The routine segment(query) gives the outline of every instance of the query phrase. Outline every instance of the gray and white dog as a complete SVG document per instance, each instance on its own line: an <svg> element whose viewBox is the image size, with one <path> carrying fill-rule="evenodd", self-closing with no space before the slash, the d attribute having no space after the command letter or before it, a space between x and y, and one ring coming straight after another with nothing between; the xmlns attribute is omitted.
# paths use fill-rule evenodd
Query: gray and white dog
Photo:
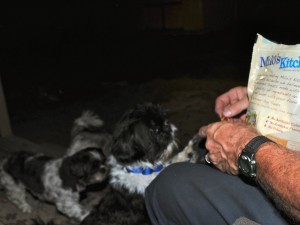
<svg viewBox="0 0 300 225"><path fill-rule="evenodd" d="M80 197L79 193L89 185L104 181L107 176L107 167L105 162L106 158L101 149L93 148L87 148L76 153L70 156L66 156L61 158L53 158L41 154L33 153L26 151L18 151L3 160L0 164L0 184L4 188L7 198L19 208L23 213L29 213L33 210L26 200L27 190L40 200L49 202L54 204L60 212L69 217L81 221L90 213L82 207L79 202Z"/></svg>
<svg viewBox="0 0 300 225"><path fill-rule="evenodd" d="M26 200L26 192L28 191L41 200L55 204L59 211L69 217L81 221L89 214L89 210L84 207L79 203L80 193L89 185L105 181L109 170L106 161L106 156L104 153L108 154L110 150L112 139L110 134L103 129L103 121L91 111L86 111L78 118L74 122L71 133L71 143L64 156L60 158L52 158L42 154L20 151L14 153L0 162L0 184L4 189L8 199L24 212L31 212L31 207Z"/></svg>
<svg viewBox="0 0 300 225"><path fill-rule="evenodd" d="M73 126L71 132L71 142L69 147L67 150L66 155L72 155L77 152L85 148L95 147L96 148L101 148L107 157L110 153L112 142L112 135L105 129L103 120L102 120L92 111L88 110L83 112L81 116L74 120Z"/></svg>

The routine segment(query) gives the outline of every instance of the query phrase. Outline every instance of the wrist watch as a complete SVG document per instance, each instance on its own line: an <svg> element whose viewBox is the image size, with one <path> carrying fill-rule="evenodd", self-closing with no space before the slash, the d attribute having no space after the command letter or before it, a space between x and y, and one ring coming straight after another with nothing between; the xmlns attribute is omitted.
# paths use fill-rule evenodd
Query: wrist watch
<svg viewBox="0 0 300 225"><path fill-rule="evenodd" d="M260 146L264 143L268 142L272 142L275 143L273 141L264 136L257 136L248 142L248 143L242 151L238 159L238 167L241 173L247 177L254 178L256 177L256 166L255 155Z"/></svg>

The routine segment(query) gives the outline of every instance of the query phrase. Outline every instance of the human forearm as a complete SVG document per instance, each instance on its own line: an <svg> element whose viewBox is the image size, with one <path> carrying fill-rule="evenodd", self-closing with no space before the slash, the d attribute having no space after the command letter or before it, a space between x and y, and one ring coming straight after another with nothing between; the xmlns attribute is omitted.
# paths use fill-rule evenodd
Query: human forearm
<svg viewBox="0 0 300 225"><path fill-rule="evenodd" d="M257 180L266 193L271 197L278 206L280 208L290 215L300 221L300 153L298 152L288 150L273 143L264 143L256 154L257 170Z"/></svg>
<svg viewBox="0 0 300 225"><path fill-rule="evenodd" d="M277 205L289 214L300 221L300 152L291 151L279 146L274 143L268 142L261 145L257 152L255 157L257 162L257 180L268 195L275 201ZM245 147L248 142L259 134L254 128L243 123L218 122L200 128L199 133L200 137L207 137L206 145L211 163L216 167L222 171L231 174L238 174L237 163L237 159L241 152Z"/></svg>

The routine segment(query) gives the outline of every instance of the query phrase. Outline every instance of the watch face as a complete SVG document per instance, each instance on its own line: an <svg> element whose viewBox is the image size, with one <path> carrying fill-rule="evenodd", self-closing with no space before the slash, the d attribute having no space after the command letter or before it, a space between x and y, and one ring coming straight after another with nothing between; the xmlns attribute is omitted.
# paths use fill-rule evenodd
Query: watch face
<svg viewBox="0 0 300 225"><path fill-rule="evenodd" d="M243 155L244 156L239 157L238 164L239 164L239 168L242 172L244 174L248 175L250 172L251 168L249 167L249 163L250 159L247 157Z"/></svg>
<svg viewBox="0 0 300 225"><path fill-rule="evenodd" d="M266 142L272 142L272 141L264 136L256 136L247 143L245 147L242 151L238 159L238 166L242 174L248 177L255 178L256 176L256 167L255 154L260 146L262 144Z"/></svg>

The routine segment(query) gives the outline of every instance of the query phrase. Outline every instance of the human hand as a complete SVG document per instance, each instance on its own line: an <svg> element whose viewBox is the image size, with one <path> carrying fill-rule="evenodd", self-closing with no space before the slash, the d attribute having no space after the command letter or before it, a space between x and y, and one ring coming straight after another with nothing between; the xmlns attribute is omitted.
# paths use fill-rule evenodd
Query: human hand
<svg viewBox="0 0 300 225"><path fill-rule="evenodd" d="M240 86L231 89L227 92L221 95L216 99L215 106L215 111L220 117L224 116L233 120L245 121L246 115L246 114L242 112L245 111L249 105L249 101L247 93L247 88L245 87Z"/></svg>
<svg viewBox="0 0 300 225"><path fill-rule="evenodd" d="M259 135L255 128L251 126L245 124L241 122L216 122L200 128L199 133L200 137L205 137L207 138L205 146L209 153L208 154L211 163L223 172L234 175L238 174L238 167L237 163L238 157L248 142L254 137Z"/></svg>

